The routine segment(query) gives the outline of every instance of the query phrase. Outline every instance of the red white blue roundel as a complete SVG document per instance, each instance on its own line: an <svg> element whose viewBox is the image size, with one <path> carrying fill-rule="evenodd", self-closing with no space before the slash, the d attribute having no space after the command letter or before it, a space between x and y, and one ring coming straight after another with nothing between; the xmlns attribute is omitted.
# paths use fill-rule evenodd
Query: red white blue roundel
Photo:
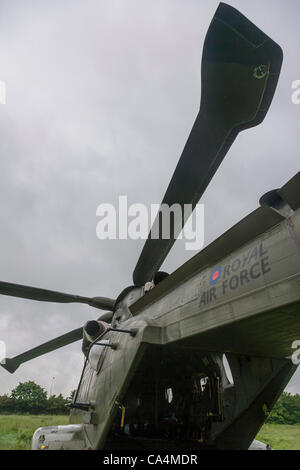
<svg viewBox="0 0 300 470"><path fill-rule="evenodd" d="M211 275L209 281L211 285L215 285L219 280L221 276L222 272L222 268L218 268L214 270Z"/></svg>

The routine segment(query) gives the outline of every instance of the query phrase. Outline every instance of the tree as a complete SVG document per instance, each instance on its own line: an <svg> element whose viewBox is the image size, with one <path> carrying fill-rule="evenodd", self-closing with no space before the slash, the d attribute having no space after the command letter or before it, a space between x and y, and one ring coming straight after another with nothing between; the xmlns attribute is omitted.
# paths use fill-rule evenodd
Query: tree
<svg viewBox="0 0 300 470"><path fill-rule="evenodd" d="M21 412L39 413L46 410L47 406L47 394L45 390L34 382L30 380L29 382L21 383L14 389L12 390L10 398L14 400L15 404L16 411Z"/></svg>
<svg viewBox="0 0 300 470"><path fill-rule="evenodd" d="M4 396L0 396L0 413L5 413L14 412L14 400L12 399L7 395L2 395Z"/></svg>
<svg viewBox="0 0 300 470"><path fill-rule="evenodd" d="M291 425L300 423L300 395L291 396L291 394L284 392L279 399L276 404L268 419L267 423L282 424L286 424Z"/></svg>
<svg viewBox="0 0 300 470"><path fill-rule="evenodd" d="M69 400L64 398L61 393L57 396L53 395L48 399L47 406L47 411L51 414L68 414L69 410L66 405L69 403Z"/></svg>

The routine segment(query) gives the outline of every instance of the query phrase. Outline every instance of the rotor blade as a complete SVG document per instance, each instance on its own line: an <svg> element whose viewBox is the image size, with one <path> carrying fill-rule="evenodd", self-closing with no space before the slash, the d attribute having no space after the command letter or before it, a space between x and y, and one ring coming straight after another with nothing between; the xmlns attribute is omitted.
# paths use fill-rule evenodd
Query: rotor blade
<svg viewBox="0 0 300 470"><path fill-rule="evenodd" d="M221 3L212 21L205 40L202 61L202 86L200 111L162 203L170 207L178 203L182 209L181 219L173 223L174 227L170 236L164 238L162 233L161 214L157 216L133 274L134 285L142 285L152 280L164 261L190 214L183 211L185 203L194 209L238 134L242 130L255 126L262 122L273 99L280 73L283 56L281 48L245 17L232 7Z"/></svg>
<svg viewBox="0 0 300 470"><path fill-rule="evenodd" d="M40 356L70 344L81 339L83 335L83 328L81 327L40 345L13 358L6 358L1 361L1 366L11 373L15 372L21 364Z"/></svg>
<svg viewBox="0 0 300 470"><path fill-rule="evenodd" d="M59 303L83 303L102 310L113 310L115 301L111 299L103 297L98 297L90 298L47 290L33 287L3 282L0 281L0 294L10 296L34 300L39 301Z"/></svg>

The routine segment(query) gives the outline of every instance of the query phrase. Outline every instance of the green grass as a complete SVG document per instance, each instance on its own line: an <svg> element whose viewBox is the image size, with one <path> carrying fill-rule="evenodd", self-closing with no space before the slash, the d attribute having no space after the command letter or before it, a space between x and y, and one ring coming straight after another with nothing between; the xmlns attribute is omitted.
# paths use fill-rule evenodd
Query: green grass
<svg viewBox="0 0 300 470"><path fill-rule="evenodd" d="M300 424L296 425L286 425L266 424L258 435L257 439L265 443L269 443L273 449L278 450L300 450Z"/></svg>
<svg viewBox="0 0 300 470"><path fill-rule="evenodd" d="M68 424L68 416L56 415L0 415L0 450L26 450L30 448L31 439L34 432L38 427L44 426ZM264 443L268 443L276 450L300 450L300 425L296 425L292 426L286 425L266 424L256 438Z"/></svg>
<svg viewBox="0 0 300 470"><path fill-rule="evenodd" d="M32 435L37 428L42 426L61 425L68 424L68 416L64 415L60 416L54 415L55 416L47 415L0 415L0 450L26 450L30 448Z"/></svg>

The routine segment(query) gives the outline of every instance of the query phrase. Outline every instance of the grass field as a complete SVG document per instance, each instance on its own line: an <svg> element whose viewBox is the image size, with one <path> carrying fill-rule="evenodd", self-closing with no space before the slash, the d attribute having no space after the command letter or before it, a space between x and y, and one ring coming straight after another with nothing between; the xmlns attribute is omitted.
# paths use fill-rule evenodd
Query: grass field
<svg viewBox="0 0 300 470"><path fill-rule="evenodd" d="M33 432L39 427L44 426L68 424L68 416L31 415L0 415L0 450L24 450L29 449ZM300 450L300 425L293 425L295 426L267 424L262 429L257 438L259 440L263 442L268 443L276 450Z"/></svg>
<svg viewBox="0 0 300 470"><path fill-rule="evenodd" d="M273 449L278 450L300 450L300 425L292 425L294 426L286 425L266 424L258 435L257 439L263 442L270 444Z"/></svg>
<svg viewBox="0 0 300 470"><path fill-rule="evenodd" d="M38 427L45 426L68 424L68 416L64 415L60 416L40 415L0 415L0 450L26 450L30 448L31 440L33 433Z"/></svg>

